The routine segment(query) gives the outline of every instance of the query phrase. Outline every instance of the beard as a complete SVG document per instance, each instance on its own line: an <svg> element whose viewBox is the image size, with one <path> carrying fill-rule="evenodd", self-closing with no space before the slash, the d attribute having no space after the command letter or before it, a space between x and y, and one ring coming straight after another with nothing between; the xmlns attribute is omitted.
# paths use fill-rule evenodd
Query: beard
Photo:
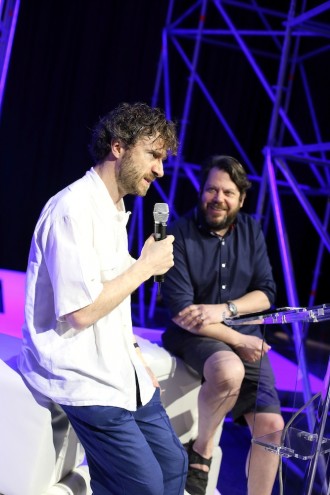
<svg viewBox="0 0 330 495"><path fill-rule="evenodd" d="M230 211L226 210L221 210L226 213L223 218L219 221L214 220L208 212L207 205L206 209L201 202L199 204L199 210L202 217L205 223L210 230L215 231L220 231L229 228L234 222L240 209L240 206L238 206L234 209Z"/></svg>
<svg viewBox="0 0 330 495"><path fill-rule="evenodd" d="M128 149L122 158L120 166L116 173L117 183L120 190L124 195L129 194L141 196L145 196L150 186L143 180L144 178L140 171L140 166L136 164L132 158L131 154ZM154 176L150 177L147 177L150 182L154 181Z"/></svg>

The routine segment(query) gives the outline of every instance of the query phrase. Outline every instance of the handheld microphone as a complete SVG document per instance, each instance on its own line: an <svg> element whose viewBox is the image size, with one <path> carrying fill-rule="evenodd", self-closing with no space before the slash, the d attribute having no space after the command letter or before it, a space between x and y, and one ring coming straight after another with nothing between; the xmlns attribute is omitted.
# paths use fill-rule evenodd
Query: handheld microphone
<svg viewBox="0 0 330 495"><path fill-rule="evenodd" d="M167 203L155 203L153 212L154 222L154 237L156 241L158 241L166 238L166 229L167 223L169 216L169 208ZM158 295L160 292L160 285L164 280L164 275L154 275L154 282L158 282Z"/></svg>

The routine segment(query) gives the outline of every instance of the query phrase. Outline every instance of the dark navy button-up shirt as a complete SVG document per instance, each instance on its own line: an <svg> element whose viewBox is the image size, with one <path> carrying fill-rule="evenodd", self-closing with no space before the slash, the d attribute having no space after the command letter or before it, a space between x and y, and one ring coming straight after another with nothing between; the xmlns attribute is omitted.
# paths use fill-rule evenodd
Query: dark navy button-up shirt
<svg viewBox="0 0 330 495"><path fill-rule="evenodd" d="M256 290L264 292L272 305L274 304L276 288L261 226L248 214L240 212L237 217L235 222L224 237L220 237L211 233L199 222L197 210L193 210L169 226L168 231L175 236L174 247L174 265L165 276L165 280L162 286L162 293L165 306L168 308L171 318L177 315L179 311L192 304L218 304L241 297L247 293ZM257 326L244 325L235 328L244 333L259 333ZM176 326L172 321L171 326Z"/></svg>

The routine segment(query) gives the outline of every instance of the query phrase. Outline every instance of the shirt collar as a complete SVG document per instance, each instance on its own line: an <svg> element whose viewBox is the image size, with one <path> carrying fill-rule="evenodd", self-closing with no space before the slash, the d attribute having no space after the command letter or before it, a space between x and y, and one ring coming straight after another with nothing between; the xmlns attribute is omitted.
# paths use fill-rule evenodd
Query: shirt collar
<svg viewBox="0 0 330 495"><path fill-rule="evenodd" d="M119 221L123 222L127 224L131 211L126 211L125 204L122 198L119 203L120 209L119 211L113 201L103 181L97 173L93 167L88 171L86 173L86 178L91 179L94 184L96 191L98 201L103 201L105 208L109 209L114 217Z"/></svg>

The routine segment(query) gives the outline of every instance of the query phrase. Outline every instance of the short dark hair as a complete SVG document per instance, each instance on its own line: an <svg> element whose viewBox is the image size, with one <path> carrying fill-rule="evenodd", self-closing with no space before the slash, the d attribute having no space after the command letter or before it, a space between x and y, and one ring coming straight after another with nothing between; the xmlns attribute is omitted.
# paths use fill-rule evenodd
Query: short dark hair
<svg viewBox="0 0 330 495"><path fill-rule="evenodd" d="M113 139L119 139L125 147L129 148L135 145L138 140L142 137L149 137L157 135L164 141L164 146L167 152L173 155L177 153L178 143L176 132L176 127L174 122L167 120L163 111L158 108L153 108L144 103L138 102L133 104L125 103L121 103L117 107L101 118L92 131L92 136L89 150L95 162L101 161L107 156L111 149L111 143Z"/></svg>
<svg viewBox="0 0 330 495"><path fill-rule="evenodd" d="M230 156L222 155L213 155L206 159L204 163L201 168L200 181L200 192L202 192L208 177L209 173L211 169L216 168L224 171L228 173L231 179L236 185L240 192L241 197L251 186L251 182L248 180L247 175L243 167L240 162L236 159Z"/></svg>

